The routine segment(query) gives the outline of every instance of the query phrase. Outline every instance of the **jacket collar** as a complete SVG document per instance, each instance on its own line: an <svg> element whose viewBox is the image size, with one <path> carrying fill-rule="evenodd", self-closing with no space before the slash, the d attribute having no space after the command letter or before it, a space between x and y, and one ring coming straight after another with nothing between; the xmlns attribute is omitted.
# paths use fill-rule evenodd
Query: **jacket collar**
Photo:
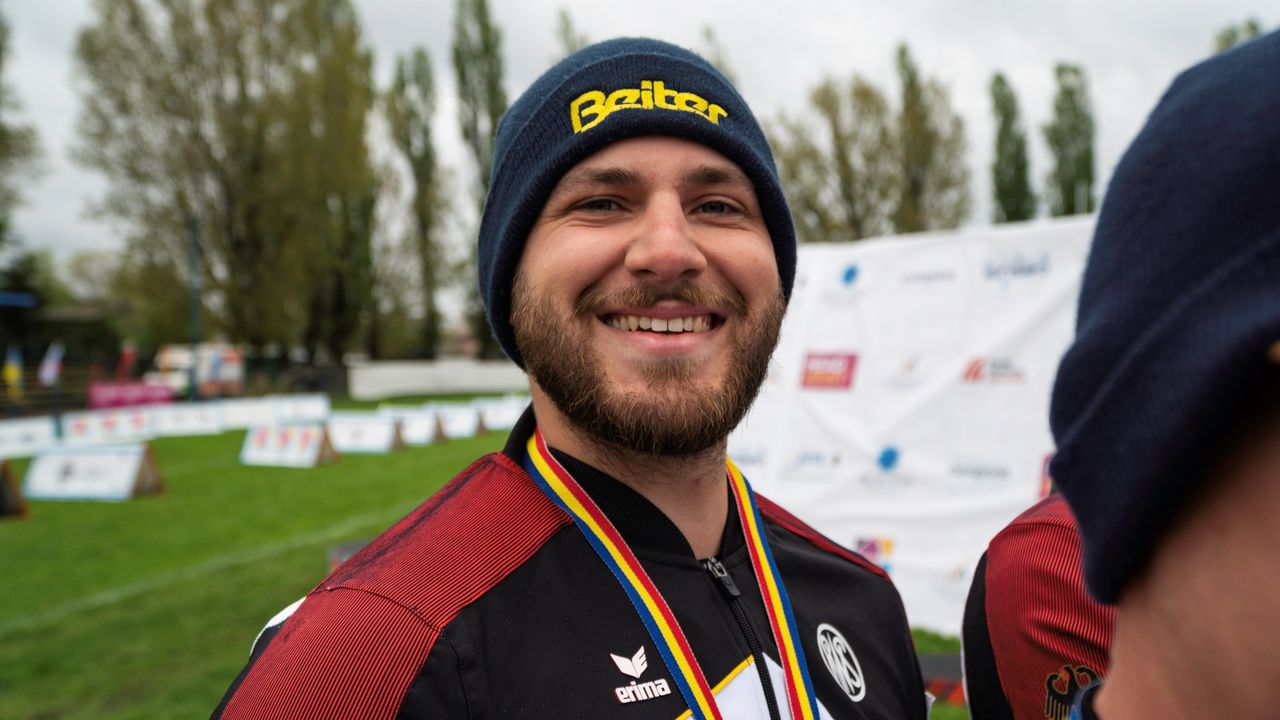
<svg viewBox="0 0 1280 720"><path fill-rule="evenodd" d="M551 446L551 452L559 463L567 470L610 520L626 542L636 551L646 550L694 559L692 550L684 536L665 514L636 491L605 473L570 455ZM537 424L531 405L525 411L512 429L502 452L523 468L526 455L526 446ZM724 558L744 545L738 515L733 509L734 500L730 497L730 510L721 543L719 557ZM726 482L726 494L730 490Z"/></svg>

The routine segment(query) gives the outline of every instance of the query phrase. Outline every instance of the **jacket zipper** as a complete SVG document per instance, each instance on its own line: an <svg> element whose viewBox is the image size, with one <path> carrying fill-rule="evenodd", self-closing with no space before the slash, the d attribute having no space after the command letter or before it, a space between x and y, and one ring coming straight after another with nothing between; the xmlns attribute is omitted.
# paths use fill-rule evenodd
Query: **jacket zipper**
<svg viewBox="0 0 1280 720"><path fill-rule="evenodd" d="M764 693L771 720L782 720L777 700L775 696L770 673L763 654L762 648L742 606L741 594L728 571L716 557L711 557L701 561L705 568L717 580L717 584L725 595L731 610L746 640L749 649L753 656Z"/></svg>

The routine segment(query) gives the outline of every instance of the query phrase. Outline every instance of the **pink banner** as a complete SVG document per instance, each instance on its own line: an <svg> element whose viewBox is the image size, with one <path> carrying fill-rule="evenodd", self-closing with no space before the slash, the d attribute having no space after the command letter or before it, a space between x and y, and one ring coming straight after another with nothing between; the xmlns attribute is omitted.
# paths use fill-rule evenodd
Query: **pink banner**
<svg viewBox="0 0 1280 720"><path fill-rule="evenodd" d="M94 409L168 403L174 400L174 392L169 386L140 382L95 382L90 384L88 393L89 407Z"/></svg>

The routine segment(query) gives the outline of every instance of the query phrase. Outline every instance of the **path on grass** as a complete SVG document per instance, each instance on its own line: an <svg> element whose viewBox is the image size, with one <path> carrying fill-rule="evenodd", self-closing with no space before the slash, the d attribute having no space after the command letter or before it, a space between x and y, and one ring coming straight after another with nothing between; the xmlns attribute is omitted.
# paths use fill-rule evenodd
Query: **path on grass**
<svg viewBox="0 0 1280 720"><path fill-rule="evenodd" d="M202 563L91 594L83 598L37 612L0 622L0 637L54 623L81 613L118 603L143 594L306 547L332 542L360 531L372 528L383 528L406 515L418 502L413 502L352 517L342 522L311 533L295 536L287 540L213 558Z"/></svg>

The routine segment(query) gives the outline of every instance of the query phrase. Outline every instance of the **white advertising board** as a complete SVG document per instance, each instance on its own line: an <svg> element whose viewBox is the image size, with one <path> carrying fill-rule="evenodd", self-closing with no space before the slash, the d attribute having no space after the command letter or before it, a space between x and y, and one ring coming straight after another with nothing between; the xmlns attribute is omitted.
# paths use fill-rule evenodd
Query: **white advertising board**
<svg viewBox="0 0 1280 720"><path fill-rule="evenodd" d="M801 246L796 284L767 380L754 407L730 438L729 451L755 488L841 544L858 551L888 569L903 597L912 625L957 635L972 571L989 538L1046 491L1045 466L1054 448L1047 420L1050 391L1059 360L1073 334L1075 302L1094 221L1090 218L1039 222L838 245Z"/></svg>
<svg viewBox="0 0 1280 720"><path fill-rule="evenodd" d="M329 416L330 410L329 398L323 394L299 394L295 395L275 395L269 396L273 406L275 423L281 425L292 423L322 422Z"/></svg>
<svg viewBox="0 0 1280 720"><path fill-rule="evenodd" d="M481 412L470 403L431 403L428 407L438 415L440 431L446 439L457 439L474 437L485 431Z"/></svg>
<svg viewBox="0 0 1280 720"><path fill-rule="evenodd" d="M478 398L472 401L472 405L480 411L484 429L491 431L508 431L512 429L531 401L528 395L509 395L499 398Z"/></svg>
<svg viewBox="0 0 1280 720"><path fill-rule="evenodd" d="M130 407L64 413L61 417L61 438L63 444L76 446L130 443L151 438L150 413L148 407Z"/></svg>
<svg viewBox="0 0 1280 720"><path fill-rule="evenodd" d="M425 409L420 406L400 406L383 404L378 409L378 413L392 417L399 421L401 438L406 445L415 446L426 446L435 441L439 435L438 419L434 411Z"/></svg>
<svg viewBox="0 0 1280 720"><path fill-rule="evenodd" d="M151 431L156 436L190 436L219 434L223 431L218 405L211 402L188 403L184 402L165 405L152 406L149 410Z"/></svg>
<svg viewBox="0 0 1280 720"><path fill-rule="evenodd" d="M399 432L400 423L398 419L392 416L371 412L337 412L331 414L326 424L330 440L338 453L373 454L383 454L402 449L404 445Z"/></svg>
<svg viewBox="0 0 1280 720"><path fill-rule="evenodd" d="M54 446L58 443L57 432L57 422L53 416L43 416L41 417L23 418L0 421L0 459L34 456L43 449Z"/></svg>
<svg viewBox="0 0 1280 720"><path fill-rule="evenodd" d="M246 434L239 460L244 465L305 468L336 461L338 456L334 451L323 424L319 423L290 425L269 425L250 428Z"/></svg>
<svg viewBox="0 0 1280 720"><path fill-rule="evenodd" d="M246 429L250 427L270 425L275 422L275 413L273 401L268 398L235 398L216 401L219 413L219 422L224 429Z"/></svg>
<svg viewBox="0 0 1280 720"><path fill-rule="evenodd" d="M141 495L157 494L163 491L163 482L146 444L129 444L55 448L44 451L35 457L27 471L23 492L27 499L66 500L123 501Z"/></svg>

